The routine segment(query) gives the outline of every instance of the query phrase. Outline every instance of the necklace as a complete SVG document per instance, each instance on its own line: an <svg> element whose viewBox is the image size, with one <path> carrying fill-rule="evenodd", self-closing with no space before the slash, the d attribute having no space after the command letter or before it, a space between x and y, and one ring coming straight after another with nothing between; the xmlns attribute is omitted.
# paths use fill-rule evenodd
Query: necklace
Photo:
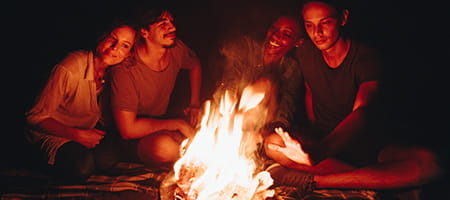
<svg viewBox="0 0 450 200"><path fill-rule="evenodd" d="M105 81L104 77L98 77L97 81L101 84L104 84L105 82Z"/></svg>
<svg viewBox="0 0 450 200"><path fill-rule="evenodd" d="M98 70L95 74L95 76L94 76L97 89L101 88L105 83L104 74L103 72L98 72Z"/></svg>

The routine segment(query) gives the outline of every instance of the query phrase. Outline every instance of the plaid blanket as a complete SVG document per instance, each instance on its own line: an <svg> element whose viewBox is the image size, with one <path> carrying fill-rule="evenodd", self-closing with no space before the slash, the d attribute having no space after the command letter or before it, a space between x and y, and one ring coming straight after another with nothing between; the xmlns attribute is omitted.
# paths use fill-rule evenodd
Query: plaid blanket
<svg viewBox="0 0 450 200"><path fill-rule="evenodd" d="M93 175L87 180L86 184L80 185L61 185L56 183L45 175L28 170L14 170L2 171L0 174L0 200L38 200L43 199L66 200L113 200L117 199L152 200L160 200L159 186L169 172L162 169L153 169L145 168L142 164L128 163L119 163L114 170L106 174L97 174ZM369 190L317 190L309 194L302 194L297 191L295 187L276 187L274 200L338 200L340 199L345 200L349 199L354 200L377 200L377 193Z"/></svg>
<svg viewBox="0 0 450 200"><path fill-rule="evenodd" d="M0 176L1 180L1 199L22 199L26 200L31 199L59 199L63 200L82 199L153 199L159 199L159 184L167 172L162 170L149 169L140 164L130 163L119 163L113 171L103 175L93 175L82 185L61 185L56 183L46 176L35 172L30 171L12 170L3 172Z"/></svg>
<svg viewBox="0 0 450 200"><path fill-rule="evenodd" d="M281 186L275 188L275 196L272 200L381 200L376 192L372 190L349 190L327 189L320 189L316 190L311 193L306 194L299 191L295 187Z"/></svg>

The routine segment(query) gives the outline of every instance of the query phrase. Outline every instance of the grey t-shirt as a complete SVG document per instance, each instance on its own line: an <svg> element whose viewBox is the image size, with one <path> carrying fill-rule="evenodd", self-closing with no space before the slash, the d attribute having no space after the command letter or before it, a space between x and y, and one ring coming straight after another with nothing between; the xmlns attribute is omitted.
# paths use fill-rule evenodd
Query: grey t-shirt
<svg viewBox="0 0 450 200"><path fill-rule="evenodd" d="M164 115L166 113L172 91L173 91L178 73L183 68L188 69L198 62L198 58L194 52L178 39L175 46L169 49L168 54L170 59L168 67L162 71L154 71L147 66L135 55L128 61L116 67L111 70L111 104L113 109L117 109L134 112L139 116L155 117Z"/></svg>

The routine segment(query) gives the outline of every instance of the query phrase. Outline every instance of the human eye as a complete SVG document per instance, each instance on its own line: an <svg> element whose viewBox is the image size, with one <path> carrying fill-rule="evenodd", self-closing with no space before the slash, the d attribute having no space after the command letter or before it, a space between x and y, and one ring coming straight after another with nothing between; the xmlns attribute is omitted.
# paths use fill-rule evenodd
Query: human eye
<svg viewBox="0 0 450 200"><path fill-rule="evenodd" d="M130 45L126 43L122 43L121 46L122 48L129 49L131 45Z"/></svg>
<svg viewBox="0 0 450 200"><path fill-rule="evenodd" d="M331 24L335 23L336 20L332 18L328 18L330 19L326 19L322 21L321 22L322 25L333 25Z"/></svg>
<svg viewBox="0 0 450 200"><path fill-rule="evenodd" d="M105 37L104 41L111 42L109 41L114 41L115 39L116 38L112 35L109 35Z"/></svg>
<svg viewBox="0 0 450 200"><path fill-rule="evenodd" d="M282 35L289 38L293 38L293 33L289 31L285 31L281 33L284 34Z"/></svg>
<svg viewBox="0 0 450 200"><path fill-rule="evenodd" d="M331 24L331 21L329 20L325 20L324 22L323 20L321 24L323 25L327 25Z"/></svg>

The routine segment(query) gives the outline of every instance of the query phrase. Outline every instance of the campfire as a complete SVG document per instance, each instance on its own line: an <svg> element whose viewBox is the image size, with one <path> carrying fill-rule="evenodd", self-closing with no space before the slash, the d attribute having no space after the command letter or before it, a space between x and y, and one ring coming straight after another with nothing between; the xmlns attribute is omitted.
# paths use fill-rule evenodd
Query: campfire
<svg viewBox="0 0 450 200"><path fill-rule="evenodd" d="M257 155L258 143L262 141L258 133L253 129L245 128L247 119L252 117L251 115L263 113L250 112L257 107L264 97L264 93L257 93L247 86L244 90L239 101L226 91L217 107L210 101L205 102L204 112L198 132L193 139L184 141L182 148L182 157L175 163L173 171L166 178L161 185L161 200L262 200L274 196L274 191L268 188L274 183L269 173L263 170Z"/></svg>

